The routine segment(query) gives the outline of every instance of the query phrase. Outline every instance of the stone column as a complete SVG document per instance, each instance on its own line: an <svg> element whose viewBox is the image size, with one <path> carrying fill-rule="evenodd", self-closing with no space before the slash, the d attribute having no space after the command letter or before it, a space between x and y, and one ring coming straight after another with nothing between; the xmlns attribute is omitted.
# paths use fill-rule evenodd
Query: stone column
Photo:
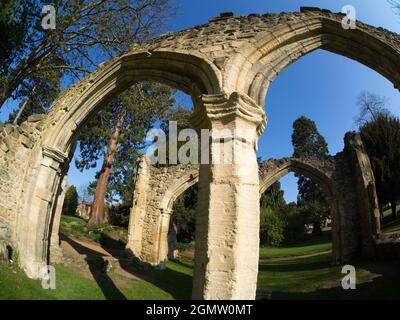
<svg viewBox="0 0 400 320"><path fill-rule="evenodd" d="M202 130L202 142L201 161L199 177L199 193L196 222L195 262L192 299L255 299L259 254L259 179L256 155L257 141L266 124L266 118L263 108L259 106L250 98L246 95L235 92L230 95L204 95L197 101L192 119L193 126L197 129L209 129L213 130L208 146L204 145L206 133ZM211 162L205 164L208 153Z"/></svg>
<svg viewBox="0 0 400 320"><path fill-rule="evenodd" d="M155 264L158 265L163 262L167 260L168 250L168 233L170 221L171 211L161 210L161 213L159 217L158 231L157 238L155 242L156 245L154 247L156 251L155 253L154 251Z"/></svg>
<svg viewBox="0 0 400 320"><path fill-rule="evenodd" d="M175 224L173 222L171 218L170 219L168 234L168 259L173 260L171 259L176 259L178 255L177 244L177 228Z"/></svg>
<svg viewBox="0 0 400 320"><path fill-rule="evenodd" d="M134 255L135 257L140 258L142 254L142 239L143 221L145 213L147 202L147 197L149 178L148 167L147 162L144 156L138 159L137 167L138 169L135 185L133 201L133 205L130 212L130 216L128 230L128 236L127 243L126 247L127 251Z"/></svg>
<svg viewBox="0 0 400 320"><path fill-rule="evenodd" d="M62 250L60 246L59 233L59 229L63 205L67 188L67 176L65 171L65 175L61 181L59 190L57 194L57 203L56 203L54 216L53 216L50 228L51 229L50 250L50 263L56 263L61 261L63 255Z"/></svg>
<svg viewBox="0 0 400 320"><path fill-rule="evenodd" d="M67 155L56 149L47 146L43 146L42 153L43 159L34 176L34 189L26 191L30 196L29 202L26 204L22 223L19 229L18 247L20 256L20 261L22 266L30 278L37 278L41 276L41 268L45 266L49 260L51 232L51 223L53 220L57 205L57 198L60 184L65 172L64 166L68 163L69 159Z"/></svg>

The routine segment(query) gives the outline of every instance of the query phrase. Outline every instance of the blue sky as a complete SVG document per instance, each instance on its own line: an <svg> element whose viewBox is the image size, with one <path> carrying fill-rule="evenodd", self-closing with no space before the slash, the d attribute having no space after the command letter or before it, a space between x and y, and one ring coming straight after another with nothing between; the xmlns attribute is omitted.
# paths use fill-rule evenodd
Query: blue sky
<svg viewBox="0 0 400 320"><path fill-rule="evenodd" d="M374 71L350 59L321 50L318 50L300 59L282 72L272 84L267 94L266 105L266 111L269 121L266 129L259 143L258 155L264 159L288 156L292 154L291 138L292 122L302 114L316 121L319 130L327 140L330 153L334 154L342 150L344 132L355 129L354 120L358 110L356 104L357 97L361 91L366 90L388 98L388 107L395 115L400 115L400 95L390 82ZM179 8L179 13L171 22L167 31L176 31L207 22L209 18L217 16L222 12L232 11L237 15L246 15L252 13L278 12L287 11L298 11L301 6L314 6L329 9L334 12L339 12L344 5L353 5L356 9L357 19L369 24L382 27L400 33L400 17L396 16L386 0L328 0L322 1L302 0L204 0L200 1L188 0L175 1ZM90 170L80 174L72 161L68 179L69 184L80 186L94 179L95 170ZM281 179L282 186L285 192L286 201L295 201L297 196L297 184L293 175L289 174ZM0 120L6 119L6 109L0 114ZM181 100L190 103L189 98ZM12 108L12 102L7 109Z"/></svg>

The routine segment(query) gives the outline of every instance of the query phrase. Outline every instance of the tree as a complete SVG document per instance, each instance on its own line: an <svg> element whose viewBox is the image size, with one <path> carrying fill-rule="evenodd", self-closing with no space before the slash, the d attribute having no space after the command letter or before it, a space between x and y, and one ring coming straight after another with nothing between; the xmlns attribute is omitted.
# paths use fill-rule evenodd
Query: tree
<svg viewBox="0 0 400 320"><path fill-rule="evenodd" d="M366 123L360 127L360 134L366 150L369 156L374 174L378 198L380 203L381 209L385 203L390 202L394 220L397 216L396 208L397 202L400 198L400 123L399 118L385 114L380 114L373 120Z"/></svg>
<svg viewBox="0 0 400 320"><path fill-rule="evenodd" d="M96 176L97 180L92 207L92 214L89 224L102 224L104 219L104 203L106 194L111 202L116 197L122 199L124 205L128 207L131 203L134 185L135 165L137 159L145 145L144 140L146 134L156 121L161 119L167 109L171 107L174 102L171 88L162 85L148 82L143 82L133 86L121 95L86 124L79 139L80 154L75 165L81 170L96 166L98 160L103 157L103 164Z"/></svg>
<svg viewBox="0 0 400 320"><path fill-rule="evenodd" d="M285 218L281 211L275 208L267 207L265 208L261 208L260 213L260 242L265 245L270 246L276 247L281 245L284 241L284 237L285 229L287 225Z"/></svg>
<svg viewBox="0 0 400 320"><path fill-rule="evenodd" d="M67 190L65 196L62 210L62 214L67 215L75 215L77 209L78 203L78 194L75 186L71 185Z"/></svg>
<svg viewBox="0 0 400 320"><path fill-rule="evenodd" d="M386 115L390 115L390 112L385 107L387 100L385 97L381 97L375 94L365 91L364 91L359 94L357 101L357 104L360 110L359 114L355 120L356 124L360 127L365 124L371 121L376 119L379 115L383 114Z"/></svg>
<svg viewBox="0 0 400 320"><path fill-rule="evenodd" d="M178 197L174 203L173 208L172 221L177 228L177 240L180 242L184 242L189 243L194 241L195 233L195 219L198 191L197 184L188 189L182 194Z"/></svg>
<svg viewBox="0 0 400 320"><path fill-rule="evenodd" d="M165 133L167 138L166 159L168 164L172 164L179 163L179 159L176 159L175 163L170 156L170 152L169 147L170 139L177 139L180 131L186 129L191 128L190 118L192 111L186 107L182 106L175 106L175 107L167 110L165 114L162 122L160 127ZM175 137L170 131L170 126L171 122L176 122L176 127L177 131ZM177 152L180 147L186 143L186 141L177 141ZM176 156L178 157L178 153Z"/></svg>
<svg viewBox="0 0 400 320"><path fill-rule="evenodd" d="M329 216L329 204L327 203L323 189L309 178L300 174L295 174L298 179L298 205L303 207L303 211L313 225L313 233L317 234L321 232L321 225ZM323 158L328 155L328 146L323 136L318 131L315 122L303 116L294 121L293 125L292 142L294 149L293 157L312 157Z"/></svg>
<svg viewBox="0 0 400 320"><path fill-rule="evenodd" d="M281 190L281 185L279 181L278 181L273 184L261 195L260 200L260 207L263 208L279 208L283 207L286 203L284 197L284 192L285 191Z"/></svg>
<svg viewBox="0 0 400 320"><path fill-rule="evenodd" d="M388 0L389 4L391 4L393 9L394 9L396 13L400 15L400 1L398 0Z"/></svg>
<svg viewBox="0 0 400 320"><path fill-rule="evenodd" d="M24 101L38 95L38 91L42 88L43 83L56 90L53 86L61 76L65 82L70 83L95 69L99 62L110 58L126 51L133 46L159 33L172 12L172 7L167 0L60 0L53 2L56 16L54 29L43 28L42 23L44 16L42 12L43 7L46 3L40 0L3 0L0 6L0 25L2 29L0 40L0 109L8 99ZM48 97L46 90L41 90L43 94ZM36 95L30 94L35 87Z"/></svg>
<svg viewBox="0 0 400 320"><path fill-rule="evenodd" d="M281 185L279 181L278 181L273 184L261 195L260 200L260 242L263 244L273 246L279 246L284 240L284 230L286 226L285 218L281 211L281 210L286 204L284 197L283 198L284 193L281 189Z"/></svg>
<svg viewBox="0 0 400 320"><path fill-rule="evenodd" d="M195 222L196 208L198 196L198 188L196 184L188 189L176 199L173 206L172 223L176 226L177 234L177 240L180 242L184 242L189 243L194 241L195 233ZM163 131L167 134L167 143L169 143L170 135L169 128L169 124L171 121L175 121L177 126L177 133L184 129L190 128L190 120L191 110L182 106L176 106L176 107L168 109L165 114L162 122L160 126ZM178 141L177 144L178 151L180 146L186 142ZM167 147L167 163L170 163L169 151Z"/></svg>
<svg viewBox="0 0 400 320"><path fill-rule="evenodd" d="M78 187L79 202L85 202L87 203L91 201L92 200L92 196L90 193L89 188L89 184L83 184Z"/></svg>

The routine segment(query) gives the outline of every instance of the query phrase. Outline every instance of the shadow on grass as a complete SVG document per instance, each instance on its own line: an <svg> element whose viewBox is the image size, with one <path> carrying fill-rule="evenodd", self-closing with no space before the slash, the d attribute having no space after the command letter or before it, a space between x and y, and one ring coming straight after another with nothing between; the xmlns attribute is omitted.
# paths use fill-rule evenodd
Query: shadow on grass
<svg viewBox="0 0 400 320"><path fill-rule="evenodd" d="M175 260L170 260L174 263L183 267L192 269L194 268L193 264L191 264L187 262L181 261L183 260L173 259Z"/></svg>
<svg viewBox="0 0 400 320"><path fill-rule="evenodd" d="M311 292L289 292L279 291L271 293L271 299L274 300L399 300L400 298L399 285L400 287L400 282L397 278L394 284L393 279L389 279L384 277L380 277L368 282L358 284L354 290L345 290L340 286L332 288L324 288Z"/></svg>
<svg viewBox="0 0 400 320"><path fill-rule="evenodd" d="M290 260L282 261L278 261L268 262L268 260L259 264L259 271L266 272L293 272L304 271L319 270L330 266L328 261L330 261L331 254L327 253L328 254L324 255L323 254L324 260L321 260L321 256L312 257L308 257Z"/></svg>
<svg viewBox="0 0 400 320"><path fill-rule="evenodd" d="M353 261L352 263L356 268L358 281L362 280L362 283L356 282L356 289L352 289L346 290L341 287L341 283L342 275L338 275L337 280L324 283L321 287L314 290L306 292L296 291L289 291L285 288L270 291L268 290L262 290L258 291L258 299L263 300L262 296L268 296L268 299L279 300L370 300L400 300L400 275L397 271L400 266L400 262L376 261ZM361 272L362 270L370 275L366 279ZM313 280L305 276L304 281L308 281ZM282 265L279 265L278 271L282 271ZM329 267L326 263L323 267Z"/></svg>
<svg viewBox="0 0 400 320"><path fill-rule="evenodd" d="M192 278L191 276L179 271L179 266L187 268L194 268L187 264L176 261L171 262L163 271L152 267L147 267L134 263L129 259L124 251L125 245L120 241L103 234L100 240L101 247L116 259L118 259L119 264L123 270L143 280L153 284L164 291L169 293L175 299L191 299ZM175 263L176 268L171 267Z"/></svg>
<svg viewBox="0 0 400 320"><path fill-rule="evenodd" d="M102 291L106 299L115 300L126 300L126 298L116 286L111 278L107 274L105 269L107 265L107 263L101 254L84 246L83 246L72 239L60 233L60 239L66 242L74 248L78 253L86 256L85 260L94 279Z"/></svg>

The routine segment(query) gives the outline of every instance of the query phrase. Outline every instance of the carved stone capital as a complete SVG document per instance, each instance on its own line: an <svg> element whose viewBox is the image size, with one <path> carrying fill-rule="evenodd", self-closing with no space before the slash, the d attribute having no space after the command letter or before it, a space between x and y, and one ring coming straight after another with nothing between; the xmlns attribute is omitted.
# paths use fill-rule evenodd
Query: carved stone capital
<svg viewBox="0 0 400 320"><path fill-rule="evenodd" d="M43 146L43 155L56 161L57 162L61 163L68 162L68 160L69 160L67 155L59 150L52 147L47 146Z"/></svg>
<svg viewBox="0 0 400 320"><path fill-rule="evenodd" d="M258 138L262 133L266 127L267 119L263 107L259 106L254 100L245 94L234 92L230 94L202 95L196 102L194 111L190 121L194 129L198 130L203 129L251 129L255 128Z"/></svg>
<svg viewBox="0 0 400 320"><path fill-rule="evenodd" d="M45 160L43 164L54 169L54 170L59 171L60 169L67 168L69 163L69 156L59 150L52 147L47 146L43 146L42 149L42 153Z"/></svg>

